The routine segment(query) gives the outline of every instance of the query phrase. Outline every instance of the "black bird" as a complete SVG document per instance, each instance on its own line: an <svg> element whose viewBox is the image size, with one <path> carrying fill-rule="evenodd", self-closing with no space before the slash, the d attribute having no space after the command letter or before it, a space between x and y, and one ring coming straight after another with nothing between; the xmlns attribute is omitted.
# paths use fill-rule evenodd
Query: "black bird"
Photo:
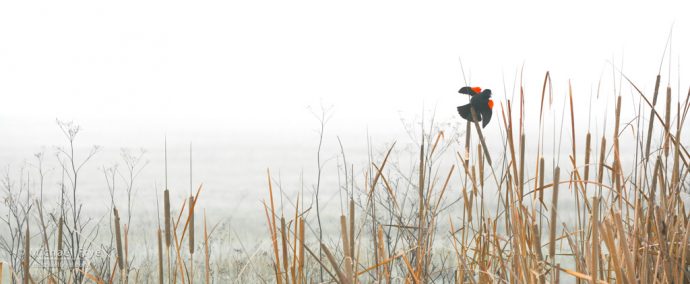
<svg viewBox="0 0 690 284"><path fill-rule="evenodd" d="M471 122L475 121L472 116L471 108L475 110L477 121L482 121L483 127L485 127L490 122L492 115L493 102L491 99L491 89L482 89L478 87L464 87L459 90L459 93L466 94L471 96L470 103L456 108L461 117Z"/></svg>

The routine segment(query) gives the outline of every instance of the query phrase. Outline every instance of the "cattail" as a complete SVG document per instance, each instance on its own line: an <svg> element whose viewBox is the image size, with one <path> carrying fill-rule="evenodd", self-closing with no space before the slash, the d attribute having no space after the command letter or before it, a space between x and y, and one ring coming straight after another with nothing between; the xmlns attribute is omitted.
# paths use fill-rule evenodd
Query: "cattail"
<svg viewBox="0 0 690 284"><path fill-rule="evenodd" d="M590 161L591 145L591 135L589 131L588 131L586 136L585 155L584 177L584 181L588 181L589 177L589 170L590 166L589 165ZM585 183L585 190L586 188L588 183Z"/></svg>
<svg viewBox="0 0 690 284"><path fill-rule="evenodd" d="M600 197L596 196L593 200L592 223L592 241L590 246L591 250L590 256L591 258L591 277L592 275L591 283L593 284L597 283L598 275L599 246L599 235L598 231L599 223L599 209Z"/></svg>
<svg viewBox="0 0 690 284"><path fill-rule="evenodd" d="M163 259L162 238L162 232L160 228L157 230L157 234L158 254L158 264L159 284L163 284Z"/></svg>
<svg viewBox="0 0 690 284"><path fill-rule="evenodd" d="M350 246L348 230L347 225L347 219L345 215L341 215L340 217L341 233L341 237L343 249L343 253L345 257L347 257L351 256L350 253Z"/></svg>
<svg viewBox="0 0 690 284"><path fill-rule="evenodd" d="M524 194L524 171L525 149L525 134L521 134L520 145L520 149L519 180L519 193L520 195L519 198L521 202Z"/></svg>
<svg viewBox="0 0 690 284"><path fill-rule="evenodd" d="M478 122L477 123L477 119L475 119L474 122L475 128L477 132L479 139L484 150L486 159L489 165L492 165L492 162L490 154L488 151L488 147L487 146L481 129ZM473 108L470 108L470 109L474 118L477 116Z"/></svg>
<svg viewBox="0 0 690 284"><path fill-rule="evenodd" d="M419 223L418 238L418 242L417 253L418 257L417 266L417 271L421 271L421 270L424 265L424 247L423 243L425 236L425 216L424 183L425 182L424 177L425 164L424 161L424 143L420 147L419 178L418 183L419 181L419 204L418 219Z"/></svg>
<svg viewBox="0 0 690 284"><path fill-rule="evenodd" d="M382 258L387 259L388 259L388 257L386 253L384 242L383 231L383 227L379 224L378 230L379 246L379 254ZM388 266L387 264L383 266L383 271L384 279L389 279L388 274L389 276L388 270L389 264Z"/></svg>
<svg viewBox="0 0 690 284"><path fill-rule="evenodd" d="M281 227L280 234L281 232L282 250L283 266L285 273L285 277L286 283L289 283L288 274L289 269L287 239L286 231L287 229L285 219L284 217L281 217ZM280 263L277 264L280 265Z"/></svg>
<svg viewBox="0 0 690 284"><path fill-rule="evenodd" d="M601 144L600 154L599 159L599 164L597 181L600 185L601 184L603 180L603 173L605 161L606 145L606 141L605 137L602 137Z"/></svg>
<svg viewBox="0 0 690 284"><path fill-rule="evenodd" d="M485 171L484 167L483 152L480 146L481 145L478 145L477 150L478 163L479 171L479 179L480 185L483 189L484 185L484 171Z"/></svg>
<svg viewBox="0 0 690 284"><path fill-rule="evenodd" d="M465 143L465 154L464 159L466 163L469 163L470 153L471 130L471 123L468 119L465 135L466 140Z"/></svg>
<svg viewBox="0 0 690 284"><path fill-rule="evenodd" d="M194 254L194 246L195 242L194 235L195 237L194 230L194 197L190 195L189 200L189 248L189 252L190 254Z"/></svg>
<svg viewBox="0 0 690 284"><path fill-rule="evenodd" d="M544 169L545 165L544 158L542 157L540 157L539 168L539 194L539 199L542 204L545 204L543 203L544 191Z"/></svg>
<svg viewBox="0 0 690 284"><path fill-rule="evenodd" d="M543 255L541 249L541 236L539 228L540 227L536 224L532 224L533 247L534 252L535 251L537 257L536 261L540 264L543 260ZM540 272L538 277L539 283L544 283L544 275Z"/></svg>
<svg viewBox="0 0 690 284"><path fill-rule="evenodd" d="M120 225L120 219L117 208L114 208L113 207L116 238L117 259L117 263L120 268L120 269L124 269L123 258L123 252L122 241Z"/></svg>
<svg viewBox="0 0 690 284"><path fill-rule="evenodd" d="M353 199L350 199L350 232L349 230L350 238L350 254L354 259L355 239L355 229L354 231L355 225L355 204Z"/></svg>
<svg viewBox="0 0 690 284"><path fill-rule="evenodd" d="M558 197L559 180L560 172L560 167L556 167L554 173L553 188L553 192L551 206L550 234L549 253L549 257L551 261L553 267L555 267L555 261L556 239L556 229L557 219ZM557 273L554 269L553 273L552 280L555 279Z"/></svg>
<svg viewBox="0 0 690 284"><path fill-rule="evenodd" d="M56 252L57 258L57 269L60 270L61 265L63 242L62 243L63 233L63 226L64 220L62 216L59 218L58 225L57 248L57 254Z"/></svg>
<svg viewBox="0 0 690 284"><path fill-rule="evenodd" d="M668 157L669 151L670 129L671 106L671 90L670 85L668 88L667 86L666 99L666 103L665 124L666 125L665 132L665 136L663 148L665 156Z"/></svg>
<svg viewBox="0 0 690 284"><path fill-rule="evenodd" d="M338 263L335 259L331 252L328 249L325 244L321 243L321 248L322 250L333 267L337 276L339 281L337 282L342 283L349 283L348 279L346 278L344 273L340 269Z"/></svg>
<svg viewBox="0 0 690 284"><path fill-rule="evenodd" d="M165 227L165 243L167 248L169 248L171 244L171 215L169 190L167 188L164 192L164 215L165 223L164 221Z"/></svg>
<svg viewBox="0 0 690 284"><path fill-rule="evenodd" d="M345 260L345 274L347 279L352 279L352 257L350 254L350 249L349 244L350 246L347 224L347 219L345 215L341 215L340 221L341 225L341 236L343 247L343 252ZM352 230L352 228L349 229ZM349 264L348 262L349 259Z"/></svg>
<svg viewBox="0 0 690 284"><path fill-rule="evenodd" d="M304 220L301 216L299 219L299 237L300 241L299 252L299 261L298 265L299 269L298 268L299 274L299 279L303 281L305 277L304 272L304 260L305 256L304 253L305 243L304 245L305 239L305 227ZM302 283L302 281L297 282Z"/></svg>
<svg viewBox="0 0 690 284"><path fill-rule="evenodd" d="M649 156L651 143L653 126L654 118L653 120L654 114L654 106L655 106L657 102L658 94L660 83L660 75L657 75L656 79L654 92L652 106L649 117L649 124L647 133L647 137L645 153L645 159L646 161Z"/></svg>
<svg viewBox="0 0 690 284"><path fill-rule="evenodd" d="M24 276L23 274L23 283L26 284L30 283L30 273L29 269L30 253L30 234L29 225L27 221L26 231L25 229L25 235L24 252L22 264Z"/></svg>

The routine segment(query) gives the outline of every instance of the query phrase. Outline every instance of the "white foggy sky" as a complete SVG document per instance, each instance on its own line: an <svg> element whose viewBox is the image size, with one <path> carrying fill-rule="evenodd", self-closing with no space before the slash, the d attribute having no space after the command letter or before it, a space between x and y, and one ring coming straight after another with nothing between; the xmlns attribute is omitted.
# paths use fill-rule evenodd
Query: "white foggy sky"
<svg viewBox="0 0 690 284"><path fill-rule="evenodd" d="M115 2L93 1L3 1L0 8L0 119L7 121L44 121L51 125L56 117L94 126L115 128L142 122L142 127L164 131L180 127L194 127L202 129L262 129L268 131L313 126L313 120L306 106L335 105L334 128L362 130L369 125L397 123L401 112L410 116L435 106L442 117L455 116L455 106L466 101L456 93L462 82L458 59L462 58L465 70L473 84L493 89L498 98L503 97L503 75L510 86L519 67L525 65L525 83L534 90L541 84L544 72L551 70L555 85L562 90L571 78L575 89L586 91L604 74L611 74L606 60L623 61L623 70L644 87L652 84L671 25L675 23L673 41L673 65L680 58L681 73L686 64L690 27L681 1L638 2L634 1L419 1L189 1L119 1Z"/></svg>

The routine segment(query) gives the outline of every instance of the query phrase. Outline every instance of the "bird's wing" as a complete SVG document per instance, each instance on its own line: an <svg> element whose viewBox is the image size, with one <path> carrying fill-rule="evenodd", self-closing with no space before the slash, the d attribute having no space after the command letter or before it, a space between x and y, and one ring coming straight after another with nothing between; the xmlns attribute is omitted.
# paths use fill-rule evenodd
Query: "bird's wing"
<svg viewBox="0 0 690 284"><path fill-rule="evenodd" d="M492 109L488 108L486 110L482 111L481 116L482 116L483 128L490 122L492 115Z"/></svg>
<svg viewBox="0 0 690 284"><path fill-rule="evenodd" d="M464 94L466 94L472 96L479 94L474 90L478 87L474 87L464 86L466 87L462 87L459 91L459 93Z"/></svg>
<svg viewBox="0 0 690 284"><path fill-rule="evenodd" d="M462 118L463 118L471 122L473 122L474 121L472 117L471 108L472 110L471 104L467 104L462 106L457 107L458 112ZM477 119L477 121L481 121L482 120L480 114L478 113L476 113Z"/></svg>

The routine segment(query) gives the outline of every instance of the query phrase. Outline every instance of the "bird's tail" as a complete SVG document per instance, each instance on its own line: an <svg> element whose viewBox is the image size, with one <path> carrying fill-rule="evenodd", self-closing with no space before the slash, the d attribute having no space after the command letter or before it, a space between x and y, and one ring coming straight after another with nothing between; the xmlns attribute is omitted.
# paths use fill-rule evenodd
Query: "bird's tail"
<svg viewBox="0 0 690 284"><path fill-rule="evenodd" d="M463 118L471 122L474 122L471 111L472 107L471 104L467 104L462 106L457 107L458 112L462 118ZM481 118L479 113L475 111L475 115L477 119L477 121L481 121Z"/></svg>

